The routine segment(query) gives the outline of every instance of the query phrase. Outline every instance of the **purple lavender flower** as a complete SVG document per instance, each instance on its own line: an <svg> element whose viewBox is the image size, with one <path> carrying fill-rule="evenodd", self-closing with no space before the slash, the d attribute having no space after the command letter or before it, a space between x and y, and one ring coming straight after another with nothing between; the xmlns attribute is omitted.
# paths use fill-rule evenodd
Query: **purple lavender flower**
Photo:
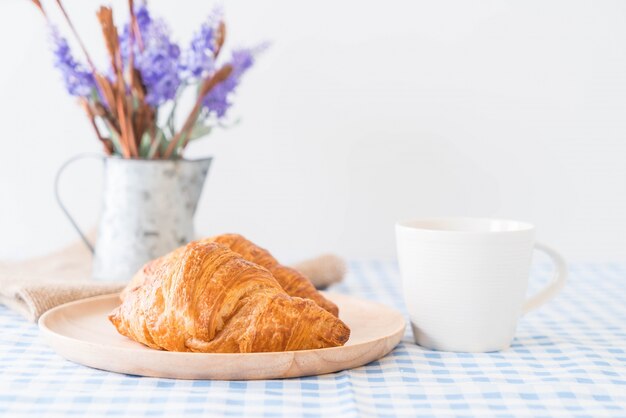
<svg viewBox="0 0 626 418"><path fill-rule="evenodd" d="M199 31L193 37L189 48L184 54L181 66L181 70L189 77L198 79L203 78L211 74L215 68L215 57L216 43L215 34L217 27L223 16L221 8L215 8L202 25Z"/></svg>
<svg viewBox="0 0 626 418"><path fill-rule="evenodd" d="M143 50L140 50L136 39L134 51L135 66L140 72L147 91L146 100L151 106L157 106L167 101L175 98L177 90L181 83L179 72L180 48L170 38L170 31L163 19L153 19L145 4L140 4L135 13L143 44ZM121 36L120 44L124 60L128 62L130 43L130 27L126 25Z"/></svg>
<svg viewBox="0 0 626 418"><path fill-rule="evenodd" d="M92 73L82 64L76 60L73 56L67 40L61 36L58 30L54 27L50 27L50 34L53 45L54 63L55 67L59 69L63 77L67 91L73 96L86 97L90 96L92 92L96 89L95 82Z"/></svg>
<svg viewBox="0 0 626 418"><path fill-rule="evenodd" d="M254 51L250 49L240 49L232 52L232 57L230 64L234 68L228 78L214 87L205 98L203 102L204 111L209 114L214 114L219 118L224 117L228 109L231 105L229 98L238 85L242 76L254 63Z"/></svg>

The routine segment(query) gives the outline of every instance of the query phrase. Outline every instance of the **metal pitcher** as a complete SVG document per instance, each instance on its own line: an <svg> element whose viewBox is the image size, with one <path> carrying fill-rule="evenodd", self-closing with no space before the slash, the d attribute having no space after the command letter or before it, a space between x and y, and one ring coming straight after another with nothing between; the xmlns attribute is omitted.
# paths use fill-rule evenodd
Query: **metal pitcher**
<svg viewBox="0 0 626 418"><path fill-rule="evenodd" d="M55 192L59 205L85 243L93 253L93 278L104 280L128 280L148 261L163 255L194 239L193 219L207 173L212 159L188 160L150 160L126 159L90 154L84 154L71 158L60 167L55 180ZM66 167L77 160L90 157L102 159L104 168L102 206L95 247L88 239L69 213L59 196L59 179Z"/></svg>

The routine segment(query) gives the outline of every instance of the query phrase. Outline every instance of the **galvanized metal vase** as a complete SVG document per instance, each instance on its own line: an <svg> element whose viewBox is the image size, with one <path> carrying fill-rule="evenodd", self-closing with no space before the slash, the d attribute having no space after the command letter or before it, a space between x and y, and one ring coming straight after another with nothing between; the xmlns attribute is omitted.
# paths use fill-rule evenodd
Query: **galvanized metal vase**
<svg viewBox="0 0 626 418"><path fill-rule="evenodd" d="M102 195L102 207L95 246L92 245L73 219L59 198L58 189L58 180L65 167L79 159L95 156L92 153L75 157L67 161L58 171L55 187L59 204L85 243L93 252L93 277L102 280L128 280L148 261L163 255L193 239L194 235L193 219L207 173L211 162L211 158L196 160L132 160L113 157L97 156L104 161L104 183Z"/></svg>

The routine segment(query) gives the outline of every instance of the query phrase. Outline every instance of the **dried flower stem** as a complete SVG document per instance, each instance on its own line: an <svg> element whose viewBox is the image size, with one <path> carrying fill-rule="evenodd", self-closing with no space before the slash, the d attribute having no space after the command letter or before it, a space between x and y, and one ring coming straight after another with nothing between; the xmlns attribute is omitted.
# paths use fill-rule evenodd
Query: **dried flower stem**
<svg viewBox="0 0 626 418"><path fill-rule="evenodd" d="M46 20L48 20L47 14L46 14L40 1L38 0L31 0L34 5L38 8Z"/></svg>
<svg viewBox="0 0 626 418"><path fill-rule="evenodd" d="M112 141L108 138L104 138L101 133L95 121L96 115L94 111L91 107L87 99L80 99L80 103L86 113L93 128L98 138L102 143L104 147L104 150L107 155L111 155L113 151L113 145Z"/></svg>
<svg viewBox="0 0 626 418"><path fill-rule="evenodd" d="M170 158L175 149L179 146L185 147L189 140L189 134L196 120L201 109L203 100L215 85L227 79L233 69L231 65L225 65L216 72L214 73L212 77L205 79L198 94L196 102L192 110L188 116L180 131L172 138L163 156L166 159ZM181 139L182 137L182 142L180 145Z"/></svg>
<svg viewBox="0 0 626 418"><path fill-rule="evenodd" d="M87 61L93 76L100 95L104 98L106 106L112 111L115 109L115 96L109 81L106 77L101 75L97 70L84 44L63 5L61 0L55 0L73 34L77 41ZM120 142L123 142L121 136L117 136L120 138ZM119 133L119 128L115 130ZM32 0L37 1L39 0Z"/></svg>
<svg viewBox="0 0 626 418"><path fill-rule="evenodd" d="M94 102L93 107L96 116L100 116L104 121L107 125L108 129L119 138L120 136L120 129L118 124L115 118L111 114L108 109L105 108L103 104L99 102Z"/></svg>
<svg viewBox="0 0 626 418"><path fill-rule="evenodd" d="M79 45L85 56L92 72L95 74L98 72L83 42L75 28L73 24L61 2L61 0L55 0L64 17L67 23L79 44Z"/></svg>
<svg viewBox="0 0 626 418"><path fill-rule="evenodd" d="M133 119L134 133L137 144L141 139L145 131L150 127L150 145L155 141L154 128L155 120L156 116L154 110L147 104L145 99L146 93L142 80L141 73L134 67L135 53L135 42L139 43L140 49L143 49L143 42L135 13L134 4L134 0L128 0L130 19L130 26L129 39L130 43L129 50L129 62L128 66L129 82L131 92L137 99L138 103L136 113Z"/></svg>
<svg viewBox="0 0 626 418"><path fill-rule="evenodd" d="M134 0L129 0L130 16L130 36L133 37L139 47L140 51L143 51L144 47L143 39L141 33L136 17L134 7Z"/></svg>
<svg viewBox="0 0 626 418"><path fill-rule="evenodd" d="M226 36L226 27L224 22L220 20L216 33L214 58L216 59L218 56L224 44Z"/></svg>
<svg viewBox="0 0 626 418"><path fill-rule="evenodd" d="M113 118L115 115L115 94L111 85L110 81L104 76L98 73L94 73L94 79L97 85L105 106L107 106L109 111L113 112Z"/></svg>
<svg viewBox="0 0 626 418"><path fill-rule="evenodd" d="M136 23L136 17L134 11L134 4L133 0L128 0L130 17L130 25L131 29L129 35L129 46L128 69L129 85L131 86L131 90L135 91L136 87L136 81L134 73L134 54L135 56L134 48L135 34L134 27Z"/></svg>
<svg viewBox="0 0 626 418"><path fill-rule="evenodd" d="M116 104L120 127L120 141L123 147L123 153L125 158L132 158L132 151L128 139L128 132L127 125L126 121L124 117L125 111L123 107L123 98L117 96L117 100Z"/></svg>
<svg viewBox="0 0 626 418"><path fill-rule="evenodd" d="M163 135L161 132L157 133L151 132L151 144L150 148L148 152L147 158L151 159L156 158L158 158L160 155L159 151L161 142Z"/></svg>
<svg viewBox="0 0 626 418"><path fill-rule="evenodd" d="M119 43L119 36L113 20L112 9L108 7L102 7L98 10L97 15L101 25L105 43L110 57L111 65L116 77L114 88L115 106L120 127L121 135L120 139L124 144L125 158L138 157L138 146L132 125L132 105L126 97L126 87L123 74L123 65Z"/></svg>

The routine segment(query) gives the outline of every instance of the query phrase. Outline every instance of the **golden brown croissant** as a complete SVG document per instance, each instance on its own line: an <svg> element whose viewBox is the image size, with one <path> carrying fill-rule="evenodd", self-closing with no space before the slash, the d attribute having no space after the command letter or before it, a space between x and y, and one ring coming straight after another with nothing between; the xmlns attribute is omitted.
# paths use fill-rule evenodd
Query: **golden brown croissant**
<svg viewBox="0 0 626 418"><path fill-rule="evenodd" d="M288 295L313 300L320 306L337 317L338 309L336 305L327 299L320 293L316 290L314 286L306 277L296 270L282 265L266 250L260 247L238 234L224 234L202 240L200 242L216 242L225 245L245 259L268 269Z"/></svg>
<svg viewBox="0 0 626 418"><path fill-rule="evenodd" d="M141 271L142 283L127 290L122 304L108 316L120 333L153 348L174 351L217 352L257 352L298 350L342 346L349 338L350 330L343 322L310 300L289 296L268 270L244 259L221 244L193 242L149 264Z"/></svg>
<svg viewBox="0 0 626 418"><path fill-rule="evenodd" d="M320 306L338 317L338 308L334 303L325 298L322 294L318 292L310 281L303 275L296 270L282 265L266 250L260 247L238 234L223 234L202 240L199 242L216 242L225 245L245 259L268 269L287 293L289 295L313 300ZM128 292L141 286L147 276L162 263L163 257L148 263L135 275L127 286L122 292L120 298L124 300Z"/></svg>

